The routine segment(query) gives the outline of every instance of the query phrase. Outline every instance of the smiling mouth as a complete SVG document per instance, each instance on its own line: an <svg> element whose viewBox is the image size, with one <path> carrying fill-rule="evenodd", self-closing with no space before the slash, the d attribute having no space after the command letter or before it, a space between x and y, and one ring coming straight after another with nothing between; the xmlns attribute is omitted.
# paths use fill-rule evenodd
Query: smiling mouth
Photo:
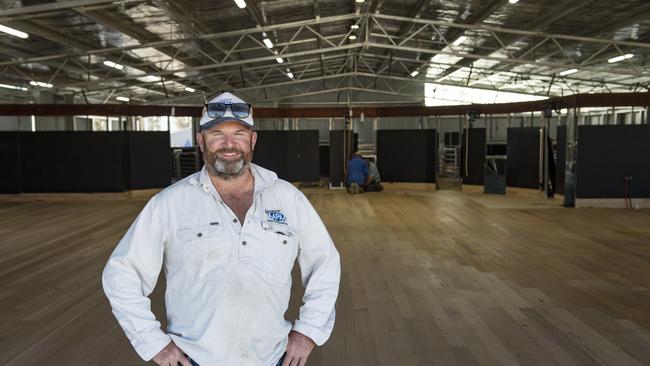
<svg viewBox="0 0 650 366"><path fill-rule="evenodd" d="M232 159L237 158L241 156L242 155L236 152L227 152L225 153L219 153L219 155L220 157L228 159Z"/></svg>

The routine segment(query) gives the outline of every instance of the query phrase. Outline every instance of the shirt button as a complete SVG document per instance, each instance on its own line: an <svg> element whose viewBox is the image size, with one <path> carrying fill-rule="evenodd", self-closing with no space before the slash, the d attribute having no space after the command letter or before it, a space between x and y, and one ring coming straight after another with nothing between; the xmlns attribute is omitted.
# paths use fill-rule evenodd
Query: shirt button
<svg viewBox="0 0 650 366"><path fill-rule="evenodd" d="M233 220L233 223L237 223L238 221L235 217Z"/></svg>
<svg viewBox="0 0 650 366"><path fill-rule="evenodd" d="M287 244L287 240L283 240L283 244L287 245L285 244Z"/></svg>
<svg viewBox="0 0 650 366"><path fill-rule="evenodd" d="M247 245L247 242L246 241L242 241L242 245L245 246Z"/></svg>
<svg viewBox="0 0 650 366"><path fill-rule="evenodd" d="M198 238L202 237L202 233L200 231L198 234L197 232L197 237L200 237Z"/></svg>

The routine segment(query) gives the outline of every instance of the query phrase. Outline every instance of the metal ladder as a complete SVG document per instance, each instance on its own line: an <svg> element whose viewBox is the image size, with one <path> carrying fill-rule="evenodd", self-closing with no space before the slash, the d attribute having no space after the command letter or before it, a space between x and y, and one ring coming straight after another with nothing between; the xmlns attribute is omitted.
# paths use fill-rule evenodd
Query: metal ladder
<svg viewBox="0 0 650 366"><path fill-rule="evenodd" d="M439 149L439 155L438 176L446 178L460 178L460 146L452 146L448 147L444 146Z"/></svg>

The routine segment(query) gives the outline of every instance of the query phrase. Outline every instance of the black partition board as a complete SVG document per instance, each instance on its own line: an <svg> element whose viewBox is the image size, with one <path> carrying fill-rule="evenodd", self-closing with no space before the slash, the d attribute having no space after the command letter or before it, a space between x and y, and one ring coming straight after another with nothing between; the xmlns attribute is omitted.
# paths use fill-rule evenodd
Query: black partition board
<svg viewBox="0 0 650 366"><path fill-rule="evenodd" d="M345 183L345 171L348 159L350 154L358 150L358 134L356 133L351 134L350 131L338 130L330 130L329 163L329 173L330 183L334 186L338 186Z"/></svg>
<svg viewBox="0 0 650 366"><path fill-rule="evenodd" d="M320 145L319 148L319 173L321 177L328 177L330 172L329 169L330 169L329 162L330 157L329 154L329 145Z"/></svg>
<svg viewBox="0 0 650 366"><path fill-rule="evenodd" d="M297 132L298 137L299 167L297 181L306 182L318 182L320 179L320 160L319 137L319 130L302 130Z"/></svg>
<svg viewBox="0 0 650 366"><path fill-rule="evenodd" d="M0 167L3 171L0 175L0 193L21 193L20 154L20 132L0 132Z"/></svg>
<svg viewBox="0 0 650 366"><path fill-rule="evenodd" d="M536 127L529 128L508 128L507 147L507 168L506 178L507 186L524 188L539 189L539 166L540 144L540 129Z"/></svg>
<svg viewBox="0 0 650 366"><path fill-rule="evenodd" d="M167 187L171 181L171 160L170 139L169 132L142 132L130 131L126 133L129 152L129 189L138 189L161 188Z"/></svg>
<svg viewBox="0 0 650 366"><path fill-rule="evenodd" d="M469 129L469 133L466 137L467 129L464 129L461 144L461 171L463 184L483 185L484 182L486 151L486 128ZM465 164L467 160L467 174L465 174ZM465 154L467 154L469 158L465 159Z"/></svg>
<svg viewBox="0 0 650 366"><path fill-rule="evenodd" d="M21 133L21 167L23 187L23 192L112 192L125 191L128 186L128 164L126 142L126 135L122 132L83 132L54 131L50 132Z"/></svg>
<svg viewBox="0 0 650 366"><path fill-rule="evenodd" d="M273 171L282 179L289 181L315 182L319 181L319 159L318 130L302 130L300 131L257 131L258 136L253 159L253 162L263 167Z"/></svg>
<svg viewBox="0 0 650 366"><path fill-rule="evenodd" d="M612 126L578 126L577 188L576 198L624 198L624 177L635 177L631 183L630 198L650 198L650 129L647 125L627 126Z"/></svg>
<svg viewBox="0 0 650 366"><path fill-rule="evenodd" d="M392 182L420 182L435 183L436 179L437 149L437 135L436 130L377 130L377 165L383 181Z"/></svg>
<svg viewBox="0 0 650 366"><path fill-rule="evenodd" d="M557 126L556 154L556 168L555 191L559 194L564 194L564 193L566 162L567 130L566 126Z"/></svg>
<svg viewBox="0 0 650 366"><path fill-rule="evenodd" d="M505 144L488 144L487 147L487 155L507 155L507 145Z"/></svg>
<svg viewBox="0 0 650 366"><path fill-rule="evenodd" d="M287 139L287 153L288 181L315 182L319 181L319 169L318 130L303 130L301 131L286 131Z"/></svg>
<svg viewBox="0 0 650 366"><path fill-rule="evenodd" d="M267 130L263 131L257 131L257 140L252 161L256 164L273 171L282 179L289 180L288 148L287 131L280 131Z"/></svg>

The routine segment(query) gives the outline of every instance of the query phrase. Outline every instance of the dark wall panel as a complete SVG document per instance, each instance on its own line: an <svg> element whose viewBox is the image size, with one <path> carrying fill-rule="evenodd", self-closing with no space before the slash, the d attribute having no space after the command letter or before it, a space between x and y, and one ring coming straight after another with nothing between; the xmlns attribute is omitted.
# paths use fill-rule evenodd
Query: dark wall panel
<svg viewBox="0 0 650 366"><path fill-rule="evenodd" d="M559 194L564 194L565 177L566 163L566 153L567 135L567 131L566 126L557 126L556 154L556 170L555 191Z"/></svg>
<svg viewBox="0 0 650 366"><path fill-rule="evenodd" d="M469 133L466 137L467 129L464 129L461 143L462 147L461 154L461 172L463 184L483 185L484 183L485 164L486 154L486 129L482 128L478 129L469 129ZM467 163L467 176L465 173L465 154L468 154Z"/></svg>
<svg viewBox="0 0 650 366"><path fill-rule="evenodd" d="M298 141L298 174L295 181L308 182L318 182L320 179L319 134L319 130L305 130L301 131L297 131Z"/></svg>
<svg viewBox="0 0 650 366"><path fill-rule="evenodd" d="M140 132L130 131L126 132L127 136L129 163L129 189L163 188L169 185L171 180L171 176L170 137L168 132Z"/></svg>
<svg viewBox="0 0 650 366"><path fill-rule="evenodd" d="M328 177L330 172L329 170L330 168L329 163L330 159L329 152L329 145L320 145L319 148L319 158L320 166L319 168L320 172L320 176L324 177Z"/></svg>
<svg viewBox="0 0 650 366"><path fill-rule="evenodd" d="M432 183L436 181L437 147L437 137L436 130L377 130L377 164L383 181L392 182L427 182Z"/></svg>
<svg viewBox="0 0 650 366"><path fill-rule="evenodd" d="M21 133L21 168L24 192L106 192L125 191L128 186L128 170L125 139L126 135L121 132L58 132Z"/></svg>
<svg viewBox="0 0 650 366"><path fill-rule="evenodd" d="M274 171L282 179L288 180L289 175L287 141L287 131L257 131L257 135L258 135L253 158L253 162L267 169Z"/></svg>
<svg viewBox="0 0 650 366"><path fill-rule="evenodd" d="M302 131L258 131L258 137L253 160L256 164L276 172L280 178L290 181L315 182L319 180L319 155L318 134L318 130L304 130Z"/></svg>
<svg viewBox="0 0 650 366"><path fill-rule="evenodd" d="M21 192L20 155L20 132L2 132L0 135L0 193L17 193Z"/></svg>
<svg viewBox="0 0 650 366"><path fill-rule="evenodd" d="M508 128L507 147L507 169L506 178L507 186L516 187L538 189L539 185L540 130L536 127L528 128Z"/></svg>
<svg viewBox="0 0 650 366"><path fill-rule="evenodd" d="M507 154L507 145L505 144L488 144L487 147L487 155L493 156L494 155L501 155L506 156Z"/></svg>
<svg viewBox="0 0 650 366"><path fill-rule="evenodd" d="M577 186L576 197L581 198L624 198L624 177L635 177L631 183L630 197L635 198L650 198L650 127L645 125L637 126L624 126L579 126L578 133Z"/></svg>

